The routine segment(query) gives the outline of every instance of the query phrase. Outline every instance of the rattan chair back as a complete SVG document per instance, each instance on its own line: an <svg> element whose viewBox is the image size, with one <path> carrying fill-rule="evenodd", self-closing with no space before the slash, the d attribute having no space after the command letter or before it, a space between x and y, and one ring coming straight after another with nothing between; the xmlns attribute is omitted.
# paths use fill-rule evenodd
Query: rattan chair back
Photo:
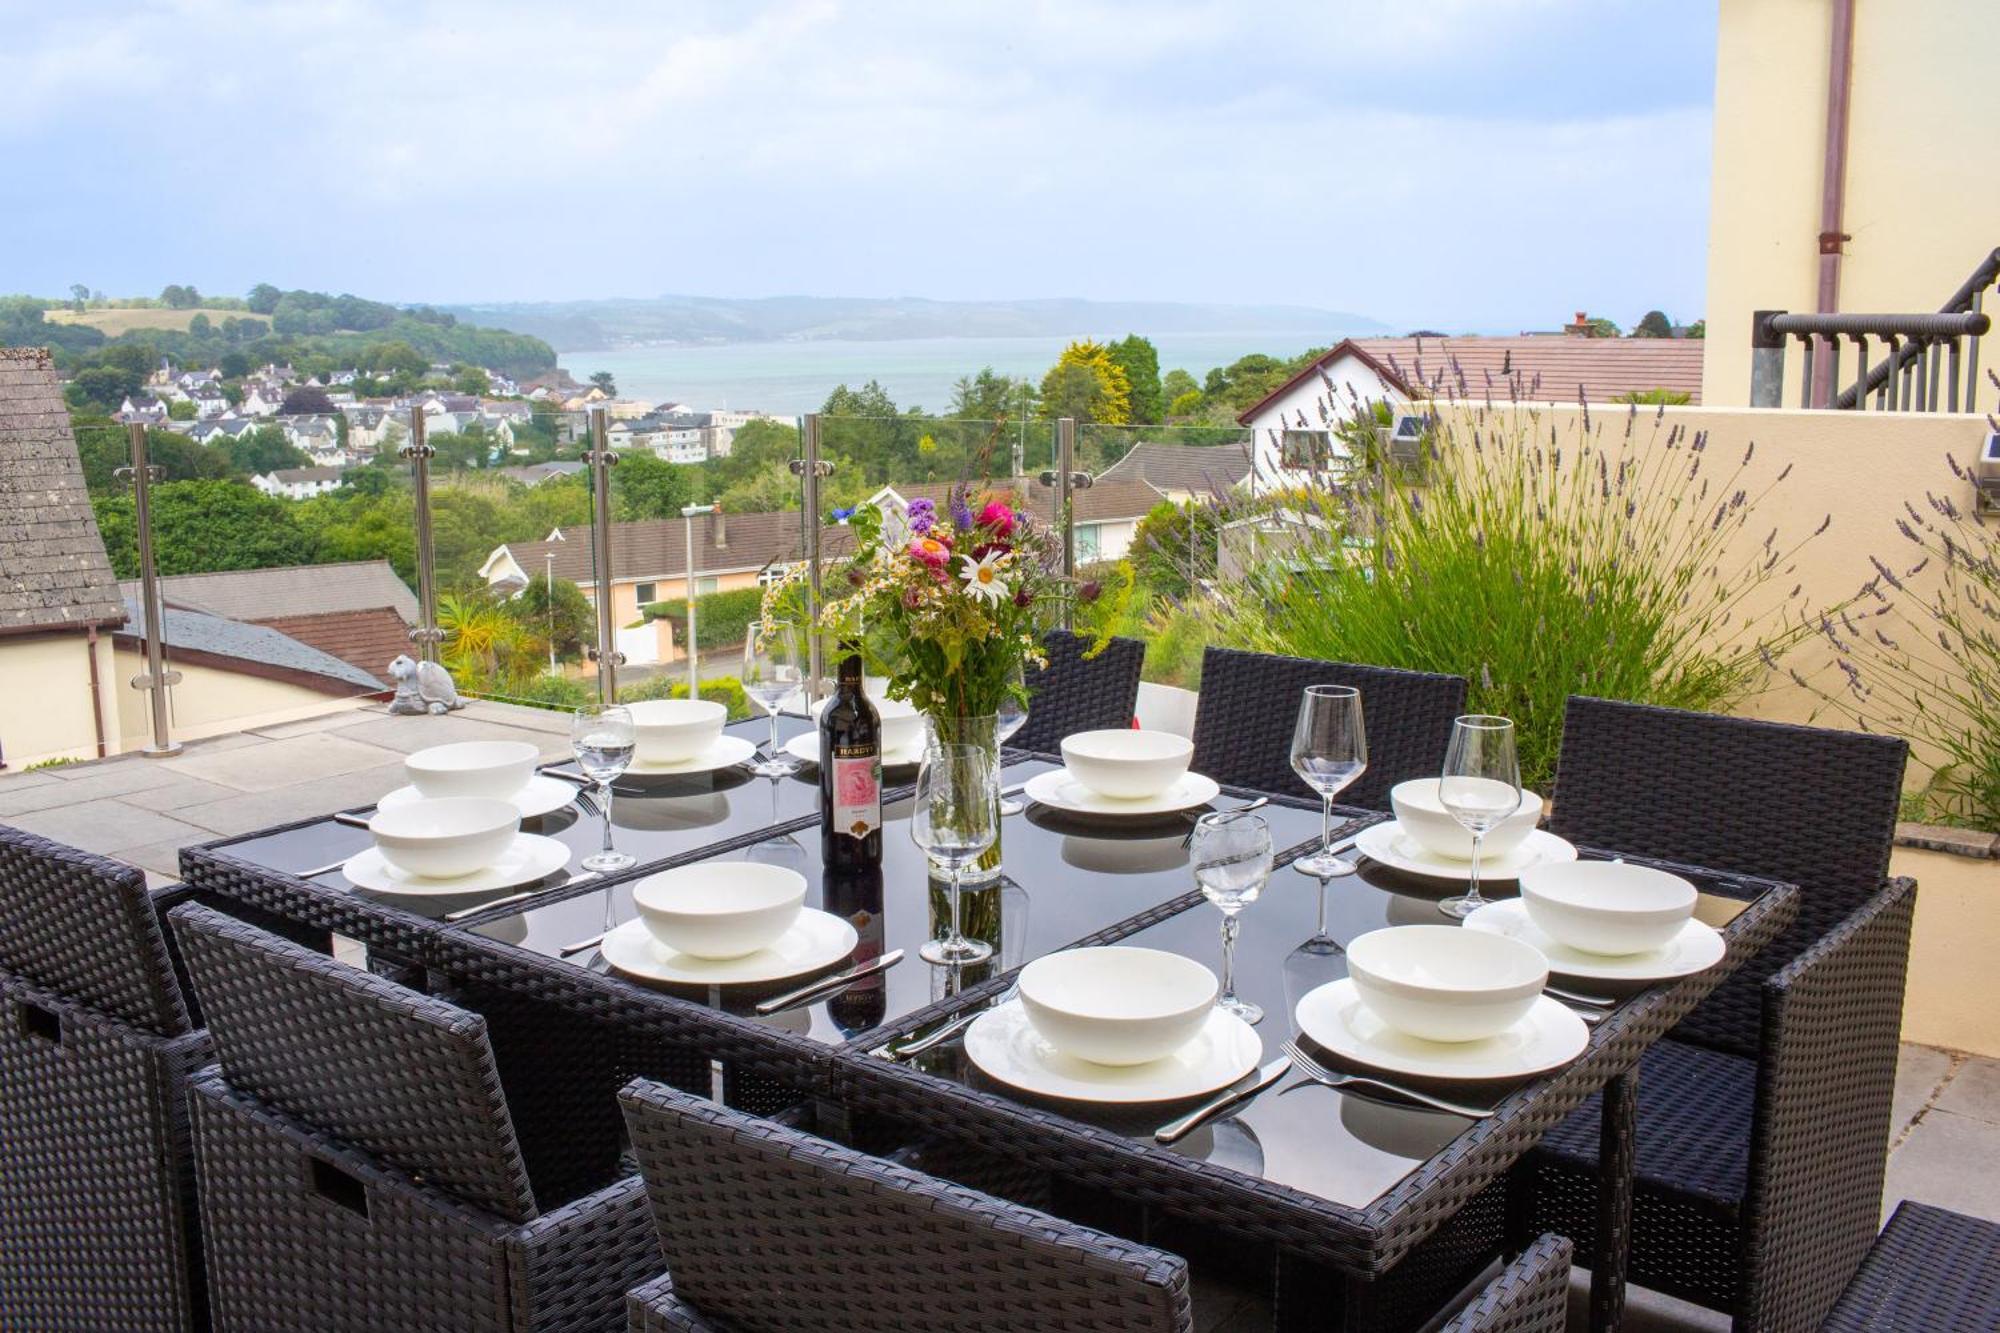
<svg viewBox="0 0 2000 1333"><path fill-rule="evenodd" d="M1059 629L1043 637L1048 666L1024 674L1031 698L1028 720L1007 744L1022 749L1054 753L1064 737L1087 730L1128 727L1134 718L1145 646L1140 640L1113 637L1097 655L1088 657L1091 641Z"/></svg>

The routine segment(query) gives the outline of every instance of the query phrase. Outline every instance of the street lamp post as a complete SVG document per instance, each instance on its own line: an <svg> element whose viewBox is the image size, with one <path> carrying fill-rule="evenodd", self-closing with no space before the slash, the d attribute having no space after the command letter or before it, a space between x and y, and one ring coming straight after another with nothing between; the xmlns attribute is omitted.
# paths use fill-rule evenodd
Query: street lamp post
<svg viewBox="0 0 2000 1333"><path fill-rule="evenodd" d="M686 531L685 600L687 614L686 647L688 670L688 696L691 700L700 698L696 640L696 560L693 518L699 515L714 515L718 510L718 504L684 506L681 511Z"/></svg>
<svg viewBox="0 0 2000 1333"><path fill-rule="evenodd" d="M558 672L555 638L555 616L553 582L553 568L554 556L553 551L546 551L545 556L546 565L545 582L545 598L548 628L549 671L552 676Z"/></svg>

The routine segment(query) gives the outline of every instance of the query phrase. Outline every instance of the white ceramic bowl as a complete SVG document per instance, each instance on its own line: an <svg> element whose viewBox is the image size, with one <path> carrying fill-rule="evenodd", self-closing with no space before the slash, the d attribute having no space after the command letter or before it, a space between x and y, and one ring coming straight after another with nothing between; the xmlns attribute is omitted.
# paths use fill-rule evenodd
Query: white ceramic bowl
<svg viewBox="0 0 2000 1333"><path fill-rule="evenodd" d="M640 881L634 888L634 904L651 934L667 948L699 958L728 959L749 955L774 943L797 920L808 889L804 877L789 868L745 862L706 862L665 871Z"/></svg>
<svg viewBox="0 0 2000 1333"><path fill-rule="evenodd" d="M1698 896L1695 886L1678 876L1654 868L1617 862L1579 861L1560 865L1538 865L1521 873L1520 896L1530 920L1542 931L1562 944L1588 952L1611 955L1635 954L1668 944L1691 916Z"/></svg>
<svg viewBox="0 0 2000 1333"><path fill-rule="evenodd" d="M1442 924L1387 927L1354 938L1347 948L1348 970L1360 998L1389 1025L1415 1037L1442 1042L1466 1042L1494 1036L1525 1016L1547 982L1547 962L1537 949L1509 937Z"/></svg>
<svg viewBox="0 0 2000 1333"><path fill-rule="evenodd" d="M379 810L369 819L369 829L379 853L392 865L408 874L429 878L448 879L471 874L497 861L517 834L522 817L514 804L485 796L419 800Z"/></svg>
<svg viewBox="0 0 2000 1333"><path fill-rule="evenodd" d="M709 749L720 738L727 716L727 710L723 704L706 700L669 699L644 701L625 705L633 718L636 741L636 759L647 762L670 763L691 759Z"/></svg>
<svg viewBox="0 0 2000 1333"><path fill-rule="evenodd" d="M448 744L420 750L405 757L405 773L421 795L432 798L469 797L511 798L532 780L540 751L527 742L476 741Z"/></svg>
<svg viewBox="0 0 2000 1333"><path fill-rule="evenodd" d="M877 711L882 737L882 750L885 755L912 751L922 746L928 720L910 703L875 696L871 691L866 695ZM816 721L831 700L821 700L812 709Z"/></svg>
<svg viewBox="0 0 2000 1333"><path fill-rule="evenodd" d="M1113 799L1138 800L1156 796L1168 790L1187 773L1194 749L1191 739L1167 732L1123 729L1083 731L1062 739L1060 747L1066 770L1073 779L1098 794Z"/></svg>
<svg viewBox="0 0 2000 1333"><path fill-rule="evenodd" d="M1202 963L1163 951L1130 947L1068 949L1031 961L1019 974L1018 992L1027 1017L1037 1032L1062 1052L1098 1064L1120 1066L1141 1064L1165 1057L1194 1037L1208 1019L1219 989L1214 974Z"/></svg>
<svg viewBox="0 0 2000 1333"><path fill-rule="evenodd" d="M1469 861L1472 853L1472 834L1444 809L1439 797L1439 778L1422 778L1397 783L1390 791L1391 803L1400 827L1433 854L1448 858ZM1519 810L1485 834L1481 855L1502 856L1518 847L1537 826L1544 804L1538 795L1523 788Z"/></svg>

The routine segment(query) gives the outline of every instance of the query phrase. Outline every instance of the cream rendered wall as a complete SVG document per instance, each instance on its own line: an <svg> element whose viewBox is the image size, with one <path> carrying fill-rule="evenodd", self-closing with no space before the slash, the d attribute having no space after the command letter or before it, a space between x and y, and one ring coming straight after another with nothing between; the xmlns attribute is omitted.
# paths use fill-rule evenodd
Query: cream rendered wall
<svg viewBox="0 0 2000 1333"><path fill-rule="evenodd" d="M1844 230L1851 235L1842 260L1839 308L1859 313L1921 313L1935 310L2000 241L2000 172L1993 169L2000 105L1994 94L1995 52L2000 50L2000 2L1982 0L1856 0ZM1703 399L1710 406L1748 403L1750 313L1765 308L1810 312L1816 307L1819 222L1831 0L1721 0L1718 31ZM1787 403L1798 401L1799 352L1791 351L1786 372ZM1983 361L1991 365L1998 340L1988 340ZM1851 346L1844 350L1845 374L1854 370Z"/></svg>
<svg viewBox="0 0 2000 1333"><path fill-rule="evenodd" d="M170 735L181 742L324 714L357 706L368 697L357 688L352 698L332 695L285 682L169 659L170 669L181 672L182 681L171 688ZM118 730L124 750L136 750L150 743L152 734L147 694L124 685L144 669L144 659L138 652L121 648L116 651Z"/></svg>
<svg viewBox="0 0 2000 1333"><path fill-rule="evenodd" d="M0 637L0 747L10 771L53 758L95 758L98 730L93 720L88 637L84 633L68 632L59 634ZM97 647L101 711L108 754L120 752L116 705L119 684L109 635L100 636Z"/></svg>

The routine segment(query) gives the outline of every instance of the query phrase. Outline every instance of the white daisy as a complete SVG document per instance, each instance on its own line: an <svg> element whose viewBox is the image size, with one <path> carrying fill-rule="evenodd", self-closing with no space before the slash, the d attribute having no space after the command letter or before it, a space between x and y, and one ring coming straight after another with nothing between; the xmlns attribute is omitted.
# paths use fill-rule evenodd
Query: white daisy
<svg viewBox="0 0 2000 1333"><path fill-rule="evenodd" d="M962 556L961 578L967 583L969 593L988 603L997 603L1009 595L1009 590L997 567L1002 553L989 551L984 557L976 561L969 556Z"/></svg>

